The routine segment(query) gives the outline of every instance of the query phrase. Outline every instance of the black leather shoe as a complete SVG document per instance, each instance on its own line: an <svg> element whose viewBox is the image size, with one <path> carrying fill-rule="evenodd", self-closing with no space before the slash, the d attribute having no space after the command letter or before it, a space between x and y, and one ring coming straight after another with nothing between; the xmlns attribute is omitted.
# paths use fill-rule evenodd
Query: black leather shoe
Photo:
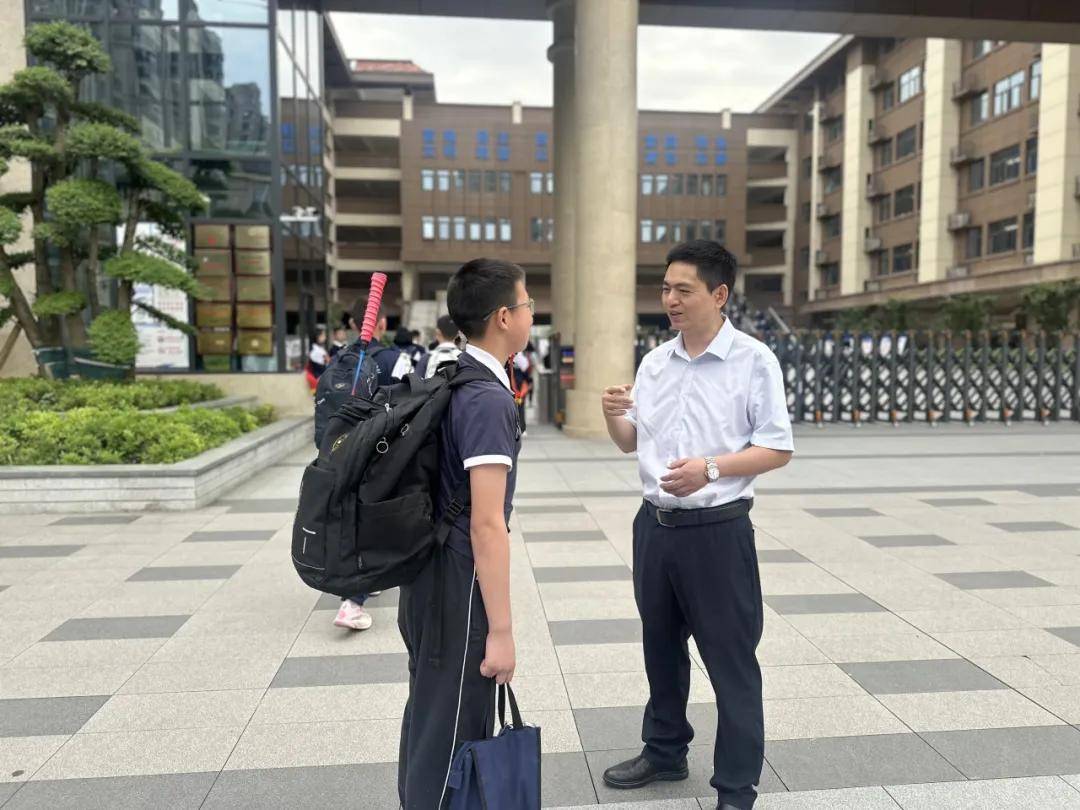
<svg viewBox="0 0 1080 810"><path fill-rule="evenodd" d="M619 789L631 789L643 787L656 781L680 781L688 778L688 768L685 760L674 769L659 769L643 756L639 756L611 767L604 772L603 781L609 787Z"/></svg>

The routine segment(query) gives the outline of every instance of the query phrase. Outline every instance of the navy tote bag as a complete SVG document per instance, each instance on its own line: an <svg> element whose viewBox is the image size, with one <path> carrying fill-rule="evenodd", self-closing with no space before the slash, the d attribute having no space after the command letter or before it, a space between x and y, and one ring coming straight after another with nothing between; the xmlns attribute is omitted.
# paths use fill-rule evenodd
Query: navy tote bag
<svg viewBox="0 0 1080 810"><path fill-rule="evenodd" d="M491 739L466 742L459 750L453 760L449 781L450 795L449 810L541 810L541 761L540 728L523 724L514 694L508 686L497 686L500 732ZM512 724L506 725L505 706L508 697Z"/></svg>

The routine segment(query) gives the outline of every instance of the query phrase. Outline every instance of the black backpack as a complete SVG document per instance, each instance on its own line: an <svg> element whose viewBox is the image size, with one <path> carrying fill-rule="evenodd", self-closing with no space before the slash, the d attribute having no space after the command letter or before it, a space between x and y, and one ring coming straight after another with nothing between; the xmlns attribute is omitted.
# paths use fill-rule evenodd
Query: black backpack
<svg viewBox="0 0 1080 810"><path fill-rule="evenodd" d="M320 448L330 420L352 396L353 380L362 345L357 341L336 353L330 364L318 379L315 395L315 445ZM358 396L372 398L378 387L378 368L374 359L380 352L390 350L386 346L374 343L368 347L356 392Z"/></svg>
<svg viewBox="0 0 1080 810"><path fill-rule="evenodd" d="M425 380L415 373L396 385L379 388L373 398L349 397L328 423L318 457L304 471L292 539L292 561L302 580L312 588L345 598L410 583L437 549L443 546L453 521L468 505L468 480L454 495L441 521L435 523L434 512L439 485L439 430L454 390L470 382L496 379L487 369L446 364L433 378Z"/></svg>

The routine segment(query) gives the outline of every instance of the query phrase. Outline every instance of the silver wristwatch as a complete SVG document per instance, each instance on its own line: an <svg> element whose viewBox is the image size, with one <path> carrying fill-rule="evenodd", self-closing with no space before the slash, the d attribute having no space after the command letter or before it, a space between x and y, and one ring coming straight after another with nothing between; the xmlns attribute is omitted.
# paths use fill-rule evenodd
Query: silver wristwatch
<svg viewBox="0 0 1080 810"><path fill-rule="evenodd" d="M720 477L720 470L715 458L716 457L705 457L706 471L707 480L711 483L718 481Z"/></svg>

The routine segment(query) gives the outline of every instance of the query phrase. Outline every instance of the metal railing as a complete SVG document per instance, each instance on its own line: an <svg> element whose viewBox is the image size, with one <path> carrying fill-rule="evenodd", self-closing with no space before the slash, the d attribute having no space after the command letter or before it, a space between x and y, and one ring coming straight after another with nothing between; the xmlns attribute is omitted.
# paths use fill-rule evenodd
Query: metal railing
<svg viewBox="0 0 1080 810"><path fill-rule="evenodd" d="M841 423L959 422L968 424L997 421L1008 425L1015 421L1080 421L1080 333L1045 333L1003 332L953 335L948 332L878 333L858 336L816 332L772 337L767 341L779 360L784 375L789 411L794 422Z"/></svg>

